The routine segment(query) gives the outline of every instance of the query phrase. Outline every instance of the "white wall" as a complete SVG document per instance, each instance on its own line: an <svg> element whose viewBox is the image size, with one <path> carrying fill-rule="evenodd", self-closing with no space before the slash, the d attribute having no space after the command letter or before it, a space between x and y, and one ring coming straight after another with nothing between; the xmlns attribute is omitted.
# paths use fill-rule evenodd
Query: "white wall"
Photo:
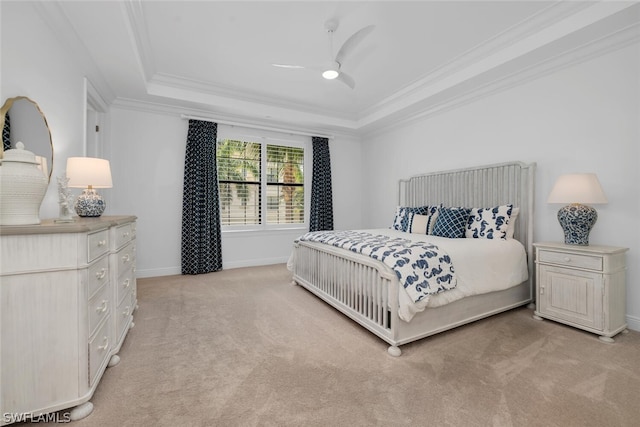
<svg viewBox="0 0 640 427"><path fill-rule="evenodd" d="M66 158L70 156L81 156L83 152L84 75L73 54L58 39L30 2L1 2L1 52L0 97L3 103L6 98L18 96L26 96L37 102L47 119L51 133L54 147L54 158L51 182L40 210L40 218L49 218L58 216L58 206L56 176L60 175L66 168Z"/></svg>
<svg viewBox="0 0 640 427"><path fill-rule="evenodd" d="M634 329L640 330L640 84L640 45L635 45L571 67L445 113L433 116L363 140L363 160L365 176L363 219L364 227L385 227L390 225L397 199L397 180L425 172L515 160L537 163L534 226L534 241L563 241L563 234L556 218L559 205L547 205L546 199L556 178L562 173L583 172L596 172L610 203L596 207L600 217L590 235L590 243L628 247L627 308L629 322Z"/></svg>
<svg viewBox="0 0 640 427"><path fill-rule="evenodd" d="M138 216L138 276L143 277L180 273L180 256L182 197L185 151L188 122L180 118L179 113L171 114L112 107L111 112L111 160L114 185L110 207L110 214L133 214ZM359 228L362 206L359 194L361 187L361 169L360 144L358 139L338 136L330 142L333 177L335 228ZM277 231L267 231L223 233L222 247L224 268L285 262L290 254L293 240L306 230Z"/></svg>

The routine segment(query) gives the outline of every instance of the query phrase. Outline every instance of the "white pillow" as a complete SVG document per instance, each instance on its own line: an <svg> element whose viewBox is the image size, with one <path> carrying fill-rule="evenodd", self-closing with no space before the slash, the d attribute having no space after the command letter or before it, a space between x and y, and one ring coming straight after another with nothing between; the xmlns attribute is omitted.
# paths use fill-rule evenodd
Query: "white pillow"
<svg viewBox="0 0 640 427"><path fill-rule="evenodd" d="M430 214L426 215L414 214L416 213L411 214L409 226L408 231L415 234L432 234L433 229L438 213L437 209L436 211Z"/></svg>
<svg viewBox="0 0 640 427"><path fill-rule="evenodd" d="M519 207L514 207L512 210L508 223L508 225L506 233L506 239L512 239L514 235L515 231L515 222L519 213L520 209Z"/></svg>

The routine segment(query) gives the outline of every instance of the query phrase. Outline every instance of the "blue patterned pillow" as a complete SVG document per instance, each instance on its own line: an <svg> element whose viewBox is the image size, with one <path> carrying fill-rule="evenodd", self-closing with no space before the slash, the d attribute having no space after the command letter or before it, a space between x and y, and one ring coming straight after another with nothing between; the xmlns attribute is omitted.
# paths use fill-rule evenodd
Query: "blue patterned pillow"
<svg viewBox="0 0 640 427"><path fill-rule="evenodd" d="M491 208L473 208L469 217L465 233L466 238L501 239L506 239L509 221L513 207L511 204L498 206Z"/></svg>
<svg viewBox="0 0 640 427"><path fill-rule="evenodd" d="M453 238L461 238L465 237L465 230L471 210L472 209L459 207L457 208L452 208L442 207L439 210L433 231L433 235L442 237Z"/></svg>
<svg viewBox="0 0 640 427"><path fill-rule="evenodd" d="M412 218L412 214L425 215L432 215L438 211L438 206L404 207L398 206L395 215L393 224L391 228L404 232L408 232L411 224Z"/></svg>

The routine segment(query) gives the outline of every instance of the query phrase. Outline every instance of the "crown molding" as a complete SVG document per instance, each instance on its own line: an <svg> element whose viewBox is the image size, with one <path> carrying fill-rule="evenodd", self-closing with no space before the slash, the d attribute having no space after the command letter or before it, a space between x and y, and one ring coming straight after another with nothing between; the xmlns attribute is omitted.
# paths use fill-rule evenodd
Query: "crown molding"
<svg viewBox="0 0 640 427"><path fill-rule="evenodd" d="M390 105L400 103L410 95L420 90L434 85L451 75L470 68L487 57L507 48L528 37L534 36L546 27L588 7L588 3L574 2L558 2L544 9L522 21L506 29L493 37L482 42L428 73L410 83L395 93L382 99L363 111L360 115L360 119L372 115Z"/></svg>
<svg viewBox="0 0 640 427"><path fill-rule="evenodd" d="M312 125L304 126L288 121L269 119L262 119L251 116L214 111L184 106L177 106L174 104L165 104L157 102L140 101L136 99L118 98L111 105L113 108L164 115L181 118L182 115L193 116L197 116L210 119L213 121L219 120L229 122L235 122L252 126L285 128L295 132L299 132L319 134L331 133L336 137L359 138L359 134L357 131L336 127L321 125Z"/></svg>
<svg viewBox="0 0 640 427"><path fill-rule="evenodd" d="M156 67L146 22L144 16L142 0L127 0L121 3L122 11L130 40L130 44L134 51L142 78L146 82L150 80L156 73Z"/></svg>
<svg viewBox="0 0 640 427"><path fill-rule="evenodd" d="M551 57L546 57L538 62L505 74L465 92L461 92L453 96L415 110L410 112L404 111L402 115L390 116L385 119L366 127L359 128L363 137L376 132L387 132L463 106L512 88L519 86L569 67L600 57L640 42L640 22L636 22L610 34L587 42L579 46L575 46Z"/></svg>
<svg viewBox="0 0 640 427"><path fill-rule="evenodd" d="M290 101L282 97L277 97L256 92L248 91L241 88L228 85L222 85L193 79L189 79L164 73L156 73L147 83L151 94L159 96L163 96L163 92L169 92L173 89L179 89L185 93L192 92L197 96L204 93L212 96L259 104L312 114L331 118L351 121L355 124L357 117L355 113L350 113L342 111L338 112L331 110L311 107L307 104Z"/></svg>
<svg viewBox="0 0 640 427"><path fill-rule="evenodd" d="M553 17L550 24L544 25L545 21L538 16L518 37L505 36L511 39L504 42L505 34L483 46L481 53L471 52L466 54L434 73L413 84L363 112L363 116L358 121L358 128L370 126L398 112L414 106L427 99L439 96L453 88L460 87L481 75L497 70L511 62L533 54L537 50L550 46L556 41L582 30L595 23L606 19L638 3L622 2L600 2L586 7L582 7L576 12L568 15L569 9L562 9L560 14Z"/></svg>

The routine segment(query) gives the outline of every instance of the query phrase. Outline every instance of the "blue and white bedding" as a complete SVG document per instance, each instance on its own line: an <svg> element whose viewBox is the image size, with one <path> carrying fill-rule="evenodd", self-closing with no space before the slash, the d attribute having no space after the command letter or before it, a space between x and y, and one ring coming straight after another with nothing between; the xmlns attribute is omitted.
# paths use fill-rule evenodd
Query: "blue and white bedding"
<svg viewBox="0 0 640 427"><path fill-rule="evenodd" d="M456 286L443 292L435 293L416 301L407 292L404 286L399 286L399 317L407 322L411 320L415 314L424 310L428 307L436 307L448 304L465 297L506 289L524 282L528 277L528 271L525 247L518 241L514 239L491 239L449 238L430 235L408 233L396 230L386 229L357 230L368 234L386 236L392 239L397 238L423 244L433 244L449 256L455 270ZM290 260L290 264L295 261L295 250ZM368 255L358 255L357 256L368 257Z"/></svg>
<svg viewBox="0 0 640 427"><path fill-rule="evenodd" d="M455 288L456 282L454 267L448 254L432 243L422 242L415 242L405 238L388 236L361 231L319 231L307 233L299 238L300 241L309 241L327 244L362 254L381 261L395 272L401 284L412 301L416 303L426 299L433 295Z"/></svg>

